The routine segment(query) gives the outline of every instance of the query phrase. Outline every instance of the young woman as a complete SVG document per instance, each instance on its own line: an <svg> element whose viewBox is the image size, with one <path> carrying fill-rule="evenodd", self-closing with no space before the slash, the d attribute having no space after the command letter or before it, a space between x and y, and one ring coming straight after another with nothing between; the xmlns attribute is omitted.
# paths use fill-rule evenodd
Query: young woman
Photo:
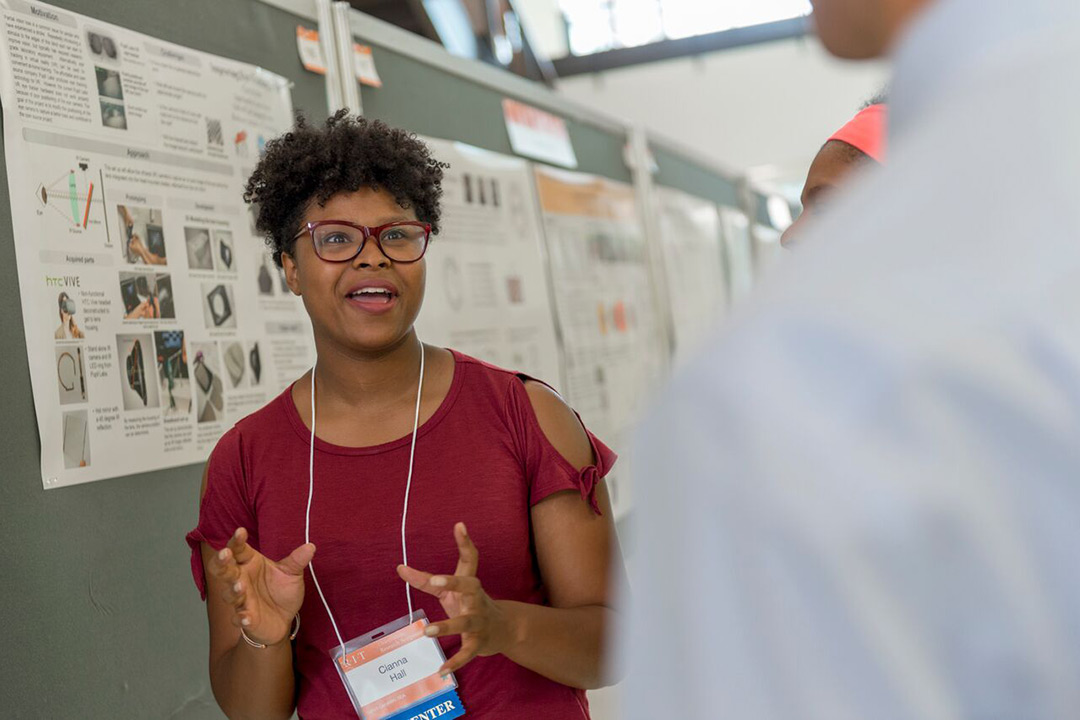
<svg viewBox="0 0 1080 720"><path fill-rule="evenodd" d="M210 676L216 699L229 717L288 718L295 709L304 720L356 715L331 654L342 644L422 608L448 660L440 671L454 671L468 718L551 720L589 718L584 690L601 686L604 633L612 621L610 578L623 577L603 478L615 460L614 454L584 429L574 412L547 385L449 350L422 344L413 327L424 299L427 243L439 226L442 168L418 139L384 124L338 113L319 129L304 124L272 142L248 183L246 198L260 207L257 223L312 320L318 360L315 367L264 408L239 422L219 441L206 468L198 525L188 536L195 580L207 601L210 630Z"/></svg>

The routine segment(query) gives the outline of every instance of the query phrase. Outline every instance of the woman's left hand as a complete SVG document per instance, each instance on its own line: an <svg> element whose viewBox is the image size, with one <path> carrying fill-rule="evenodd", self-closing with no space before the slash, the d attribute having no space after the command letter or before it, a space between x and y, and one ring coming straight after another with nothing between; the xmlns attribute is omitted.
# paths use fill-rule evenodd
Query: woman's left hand
<svg viewBox="0 0 1080 720"><path fill-rule="evenodd" d="M434 637L461 635L462 643L461 650L444 663L439 672L443 674L456 671L477 656L488 656L502 653L511 645L512 633L508 619L500 606L486 594L477 577L478 551L468 535L464 522L454 526L454 535L459 551L459 560L454 575L435 575L402 565L398 566L398 575L412 587L437 597L447 615L447 620L429 624L425 630L426 635Z"/></svg>

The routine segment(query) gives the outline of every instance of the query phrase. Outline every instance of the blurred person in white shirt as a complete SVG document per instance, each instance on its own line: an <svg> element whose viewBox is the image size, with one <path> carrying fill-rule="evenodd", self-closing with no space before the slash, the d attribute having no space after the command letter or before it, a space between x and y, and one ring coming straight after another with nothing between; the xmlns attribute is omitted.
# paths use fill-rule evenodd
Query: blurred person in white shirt
<svg viewBox="0 0 1080 720"><path fill-rule="evenodd" d="M892 56L888 165L844 194L700 358L677 377L639 434L632 565L634 608L623 628L618 654L631 665L622 704L625 718L698 717L756 720L1061 719L1080 718L1080 216L1080 1L1068 0L814 0L820 37L833 53L848 58Z"/></svg>

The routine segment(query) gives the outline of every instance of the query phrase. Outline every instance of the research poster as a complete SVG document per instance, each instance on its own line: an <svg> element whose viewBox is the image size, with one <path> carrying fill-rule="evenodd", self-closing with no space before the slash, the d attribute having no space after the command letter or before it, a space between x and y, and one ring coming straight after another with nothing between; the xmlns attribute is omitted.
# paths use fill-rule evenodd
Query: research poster
<svg viewBox="0 0 1080 720"><path fill-rule="evenodd" d="M552 290L563 340L566 381L565 396L592 431L623 455L610 482L617 516L628 508L629 433L667 369L667 346L657 307L657 295L650 272L646 242L631 186L595 176L537 166L535 174L551 268Z"/></svg>
<svg viewBox="0 0 1080 720"><path fill-rule="evenodd" d="M427 251L427 285L424 305L415 327L423 341L454 348L493 364L528 374L559 388L562 384L553 315L543 255L542 234L528 162L455 142L424 138L438 160L449 165L444 174L441 231Z"/></svg>
<svg viewBox="0 0 1080 720"><path fill-rule="evenodd" d="M243 185L267 140L291 126L291 100L286 80L252 66L195 51L41 3L1 0L4 29L0 36L0 96L23 316L40 441L43 485L53 488L202 461L232 422L262 406L312 362L309 321L253 231L253 216L242 200Z"/></svg>
<svg viewBox="0 0 1080 720"><path fill-rule="evenodd" d="M667 285L675 347L675 364L681 364L691 357L717 326L726 307L727 293L719 213L714 203L675 189L660 186L656 193L660 231L660 244Z"/></svg>

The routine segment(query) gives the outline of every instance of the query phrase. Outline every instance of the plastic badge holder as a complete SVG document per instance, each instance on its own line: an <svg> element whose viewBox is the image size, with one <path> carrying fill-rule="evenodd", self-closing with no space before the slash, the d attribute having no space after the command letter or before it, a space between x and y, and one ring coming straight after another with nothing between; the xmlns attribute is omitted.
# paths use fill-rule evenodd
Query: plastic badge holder
<svg viewBox="0 0 1080 720"><path fill-rule="evenodd" d="M341 645L331 649L331 658L361 720L410 720L417 718L451 720L466 714L456 691L457 683L452 673L443 679L437 672L446 659L438 642L422 633L428 623L425 612L416 610L412 624L406 616L345 643L343 656Z"/></svg>

